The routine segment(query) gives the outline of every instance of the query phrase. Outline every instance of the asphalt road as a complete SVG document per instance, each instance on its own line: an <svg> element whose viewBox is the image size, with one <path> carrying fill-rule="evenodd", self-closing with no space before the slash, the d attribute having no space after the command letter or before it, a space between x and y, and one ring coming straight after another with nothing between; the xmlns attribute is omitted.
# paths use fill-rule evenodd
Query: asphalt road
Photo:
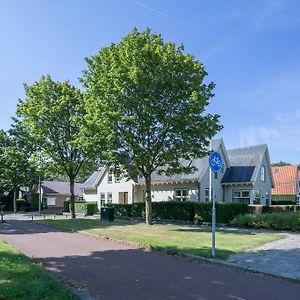
<svg viewBox="0 0 300 300"><path fill-rule="evenodd" d="M122 244L103 239L86 236L28 222L12 220L0 225L0 237L16 248L28 255L40 258L45 266L71 285L85 290L92 299L103 299L158 300L162 299L183 300L187 299L216 300L220 299L237 300L265 300L300 299L300 284L295 283L265 275L248 273L227 267L205 263L193 262L181 257L171 256L155 252L147 252Z"/></svg>

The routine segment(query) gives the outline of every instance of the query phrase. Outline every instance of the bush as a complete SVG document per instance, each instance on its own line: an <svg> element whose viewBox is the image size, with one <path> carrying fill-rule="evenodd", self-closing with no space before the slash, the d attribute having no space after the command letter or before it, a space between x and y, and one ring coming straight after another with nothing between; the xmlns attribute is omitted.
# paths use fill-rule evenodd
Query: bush
<svg viewBox="0 0 300 300"><path fill-rule="evenodd" d="M272 204L277 205L291 205L296 204L296 196L294 195L272 195Z"/></svg>
<svg viewBox="0 0 300 300"><path fill-rule="evenodd" d="M70 206L69 208L70 202L68 201L64 201L63 206L63 211L66 212L70 212Z"/></svg>
<svg viewBox="0 0 300 300"><path fill-rule="evenodd" d="M193 202L185 202L171 201L168 201L164 202L153 202L152 204L152 208L153 218L156 219L166 219L173 220L190 221L194 221L195 210Z"/></svg>
<svg viewBox="0 0 300 300"><path fill-rule="evenodd" d="M229 203L217 202L216 205L216 222L219 223L227 223L234 219L237 216L241 214L246 214L249 212L248 205L244 203ZM204 222L211 222L212 220L212 204L210 203L195 203L195 222L199 223Z"/></svg>
<svg viewBox="0 0 300 300"><path fill-rule="evenodd" d="M113 207L114 209L114 215L117 217L131 217L132 205L130 204L107 204L104 206L109 207Z"/></svg>
<svg viewBox="0 0 300 300"><path fill-rule="evenodd" d="M97 211L97 203L95 202L76 202L74 203L75 207L75 213L87 215L92 215L96 213Z"/></svg>
<svg viewBox="0 0 300 300"><path fill-rule="evenodd" d="M146 218L145 217L145 204L144 202L141 202L137 203L133 203L132 206L132 217Z"/></svg>
<svg viewBox="0 0 300 300"><path fill-rule="evenodd" d="M25 199L21 198L17 199L16 200L17 207L18 211L20 209L24 210L25 209L26 201Z"/></svg>
<svg viewBox="0 0 300 300"><path fill-rule="evenodd" d="M257 214L255 215L251 214L241 215L237 217L229 223L233 226L238 227L250 227L259 229L260 228L279 230L283 230L300 231L300 212L286 212L284 213L273 213Z"/></svg>

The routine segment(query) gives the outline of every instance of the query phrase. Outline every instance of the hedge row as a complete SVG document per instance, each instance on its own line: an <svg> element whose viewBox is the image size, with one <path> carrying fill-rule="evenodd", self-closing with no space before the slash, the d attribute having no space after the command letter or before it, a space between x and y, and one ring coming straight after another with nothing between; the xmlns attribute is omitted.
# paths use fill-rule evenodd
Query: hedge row
<svg viewBox="0 0 300 300"><path fill-rule="evenodd" d="M198 223L207 222L211 222L212 214L212 204L208 203L185 202L169 201L163 202L152 202L152 215L154 219L164 219L197 222ZM216 219L218 223L227 223L232 220L238 215L248 213L248 205L243 203L216 203ZM145 203L135 203L133 204L110 204L106 206L115 207L115 216L120 217L134 217L145 218Z"/></svg>
<svg viewBox="0 0 300 300"><path fill-rule="evenodd" d="M249 212L253 214L270 213L287 212L291 212L300 211L300 206L298 205L273 205L269 206L257 205L250 205L249 208Z"/></svg>
<svg viewBox="0 0 300 300"><path fill-rule="evenodd" d="M97 211L97 203L95 202L83 202L77 201L79 202L74 202L75 209L75 213L87 215L94 215ZM70 202L68 201L64 201L64 211L66 212L70 212Z"/></svg>
<svg viewBox="0 0 300 300"><path fill-rule="evenodd" d="M280 213L276 213L254 214L249 214L237 216L234 220L229 223L233 226L240 227L246 227L259 228L279 230L283 230L300 231L300 212L282 212Z"/></svg>

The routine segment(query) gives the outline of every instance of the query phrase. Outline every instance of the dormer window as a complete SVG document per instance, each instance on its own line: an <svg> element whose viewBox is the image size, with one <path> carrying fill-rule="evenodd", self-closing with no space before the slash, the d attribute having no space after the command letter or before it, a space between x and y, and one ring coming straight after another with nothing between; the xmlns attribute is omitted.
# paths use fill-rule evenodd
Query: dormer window
<svg viewBox="0 0 300 300"><path fill-rule="evenodd" d="M112 183L113 181L113 170L111 169L109 169L108 174L108 183Z"/></svg>

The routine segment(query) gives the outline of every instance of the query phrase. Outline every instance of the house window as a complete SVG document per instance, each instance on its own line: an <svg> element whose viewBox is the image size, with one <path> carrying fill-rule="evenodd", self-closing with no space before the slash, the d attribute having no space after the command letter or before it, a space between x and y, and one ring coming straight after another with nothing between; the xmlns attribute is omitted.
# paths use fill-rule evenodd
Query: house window
<svg viewBox="0 0 300 300"><path fill-rule="evenodd" d="M105 204L105 193L100 193L100 205L102 208Z"/></svg>
<svg viewBox="0 0 300 300"><path fill-rule="evenodd" d="M209 195L209 188L206 188L205 191L205 202L210 202ZM213 189L211 189L211 201L213 198Z"/></svg>
<svg viewBox="0 0 300 300"><path fill-rule="evenodd" d="M266 192L266 205L269 206L270 204L270 193L268 192Z"/></svg>
<svg viewBox="0 0 300 300"><path fill-rule="evenodd" d="M250 202L250 190L233 190L233 202L240 202L249 204Z"/></svg>
<svg viewBox="0 0 300 300"><path fill-rule="evenodd" d="M187 189L178 189L174 190L174 199L178 201L187 201L189 198L189 190Z"/></svg>
<svg viewBox="0 0 300 300"><path fill-rule="evenodd" d="M107 203L112 203L112 193L110 192L111 193L107 193Z"/></svg>
<svg viewBox="0 0 300 300"><path fill-rule="evenodd" d="M260 204L261 197L260 196L260 190L253 190L253 204Z"/></svg>
<svg viewBox="0 0 300 300"><path fill-rule="evenodd" d="M113 170L111 169L109 169L108 174L108 183L112 183L113 181Z"/></svg>
<svg viewBox="0 0 300 300"><path fill-rule="evenodd" d="M55 206L56 204L56 198L47 198L47 205L50 206Z"/></svg>
<svg viewBox="0 0 300 300"><path fill-rule="evenodd" d="M120 181L121 176L120 178L120 172L118 169L115 174L115 183L119 183Z"/></svg>
<svg viewBox="0 0 300 300"><path fill-rule="evenodd" d="M261 181L265 182L265 170L266 168L263 164L261 167Z"/></svg>

